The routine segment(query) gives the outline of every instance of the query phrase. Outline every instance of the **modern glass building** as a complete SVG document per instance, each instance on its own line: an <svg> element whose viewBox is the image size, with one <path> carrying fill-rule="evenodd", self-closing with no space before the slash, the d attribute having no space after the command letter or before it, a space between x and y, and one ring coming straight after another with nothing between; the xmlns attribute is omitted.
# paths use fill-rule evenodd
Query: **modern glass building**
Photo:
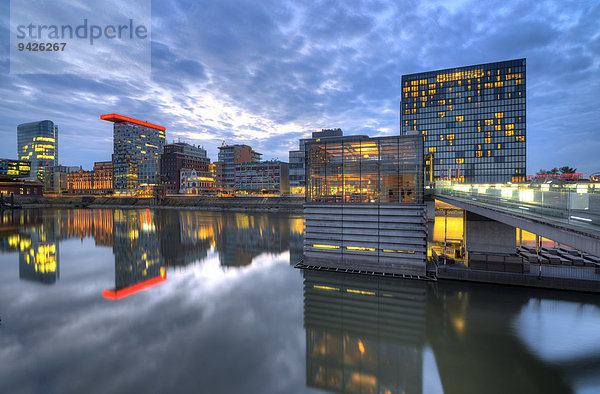
<svg viewBox="0 0 600 394"><path fill-rule="evenodd" d="M58 127L51 120L43 120L43 121L24 123L17 126L17 156L18 160L26 160L31 162L31 166L29 179L38 180L44 183L44 177L45 167L58 165Z"/></svg>
<svg viewBox="0 0 600 394"><path fill-rule="evenodd" d="M159 162L165 142L165 127L116 114L108 114L100 116L100 118L114 123L113 136L114 147L113 160L114 181L113 185L116 193L131 193L137 190L143 189L151 185L159 184Z"/></svg>
<svg viewBox="0 0 600 394"><path fill-rule="evenodd" d="M367 203L409 203L418 204L423 202L423 173L422 139L417 136L397 136L370 138L366 136L348 136L344 137L332 137L320 140L307 141L305 146L307 159L306 178L307 182L306 195L306 202Z"/></svg>
<svg viewBox="0 0 600 394"><path fill-rule="evenodd" d="M434 71L402 76L401 134L422 134L425 155L432 154L433 180L447 179L469 183L523 182L526 178L526 59L513 60Z"/></svg>

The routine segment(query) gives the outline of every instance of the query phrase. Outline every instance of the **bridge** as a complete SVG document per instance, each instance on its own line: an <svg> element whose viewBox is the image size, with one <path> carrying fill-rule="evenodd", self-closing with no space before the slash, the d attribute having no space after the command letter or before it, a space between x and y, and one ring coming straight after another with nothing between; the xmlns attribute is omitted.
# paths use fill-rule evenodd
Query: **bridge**
<svg viewBox="0 0 600 394"><path fill-rule="evenodd" d="M512 227L519 228L596 256L600 256L600 184L569 184L559 188L548 184L535 185L517 184L465 184L448 181L440 181L435 183L434 194L436 199L475 214L504 224Z"/></svg>

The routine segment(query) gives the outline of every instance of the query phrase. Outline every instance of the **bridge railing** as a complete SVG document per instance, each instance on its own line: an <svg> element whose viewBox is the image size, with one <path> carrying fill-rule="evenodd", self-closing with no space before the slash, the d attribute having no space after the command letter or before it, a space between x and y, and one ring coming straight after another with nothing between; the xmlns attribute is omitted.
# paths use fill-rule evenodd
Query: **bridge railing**
<svg viewBox="0 0 600 394"><path fill-rule="evenodd" d="M520 215L558 220L569 224L591 228L600 229L600 188L591 187L573 187L550 189L550 187L532 187L526 184L465 184L446 181L439 181L435 183L434 191L435 195L457 198L476 204L505 209Z"/></svg>

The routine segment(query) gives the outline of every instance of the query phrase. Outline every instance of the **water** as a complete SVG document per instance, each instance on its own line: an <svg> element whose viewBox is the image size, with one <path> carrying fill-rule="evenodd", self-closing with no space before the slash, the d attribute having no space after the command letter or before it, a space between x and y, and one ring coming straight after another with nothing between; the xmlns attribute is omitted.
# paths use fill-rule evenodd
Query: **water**
<svg viewBox="0 0 600 394"><path fill-rule="evenodd" d="M600 391L600 307L599 296L455 282L430 283L303 271L292 268L302 253L302 219L296 215L224 213L165 210L63 210L4 211L0 229L0 393L94 393L169 392L244 393L345 392L368 393L536 393L569 392L596 393Z"/></svg>

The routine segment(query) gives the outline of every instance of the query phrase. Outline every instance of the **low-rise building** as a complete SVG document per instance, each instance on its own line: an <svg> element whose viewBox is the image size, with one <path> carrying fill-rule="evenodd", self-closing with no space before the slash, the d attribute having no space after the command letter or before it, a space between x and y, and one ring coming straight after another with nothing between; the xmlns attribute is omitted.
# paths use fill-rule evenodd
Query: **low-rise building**
<svg viewBox="0 0 600 394"><path fill-rule="evenodd" d="M290 190L289 187L289 167L288 163L277 161L262 161L264 162L244 163L237 164L235 168L235 188L236 194L271 194L288 195Z"/></svg>
<svg viewBox="0 0 600 394"><path fill-rule="evenodd" d="M67 174L68 192L75 194L108 194L113 192L113 166L112 162L95 162L93 171L85 171L80 168L78 172Z"/></svg>
<svg viewBox="0 0 600 394"><path fill-rule="evenodd" d="M180 185L179 194L207 195L216 194L215 181L212 175L209 171L197 171L193 169L184 169L186 168L180 170L180 178L179 183Z"/></svg>
<svg viewBox="0 0 600 394"><path fill-rule="evenodd" d="M10 194L19 195L42 195L42 191L43 187L42 183L36 180L24 179L30 177L31 173L31 162L23 160L4 159L0 159L0 194L10 196Z"/></svg>
<svg viewBox="0 0 600 394"><path fill-rule="evenodd" d="M48 194L49 193L57 194L60 193L64 193L68 191L68 185L67 174L71 173L75 173L79 171L80 167L74 166L68 166L59 165L53 166L46 167L46 171L44 179L44 192Z"/></svg>

